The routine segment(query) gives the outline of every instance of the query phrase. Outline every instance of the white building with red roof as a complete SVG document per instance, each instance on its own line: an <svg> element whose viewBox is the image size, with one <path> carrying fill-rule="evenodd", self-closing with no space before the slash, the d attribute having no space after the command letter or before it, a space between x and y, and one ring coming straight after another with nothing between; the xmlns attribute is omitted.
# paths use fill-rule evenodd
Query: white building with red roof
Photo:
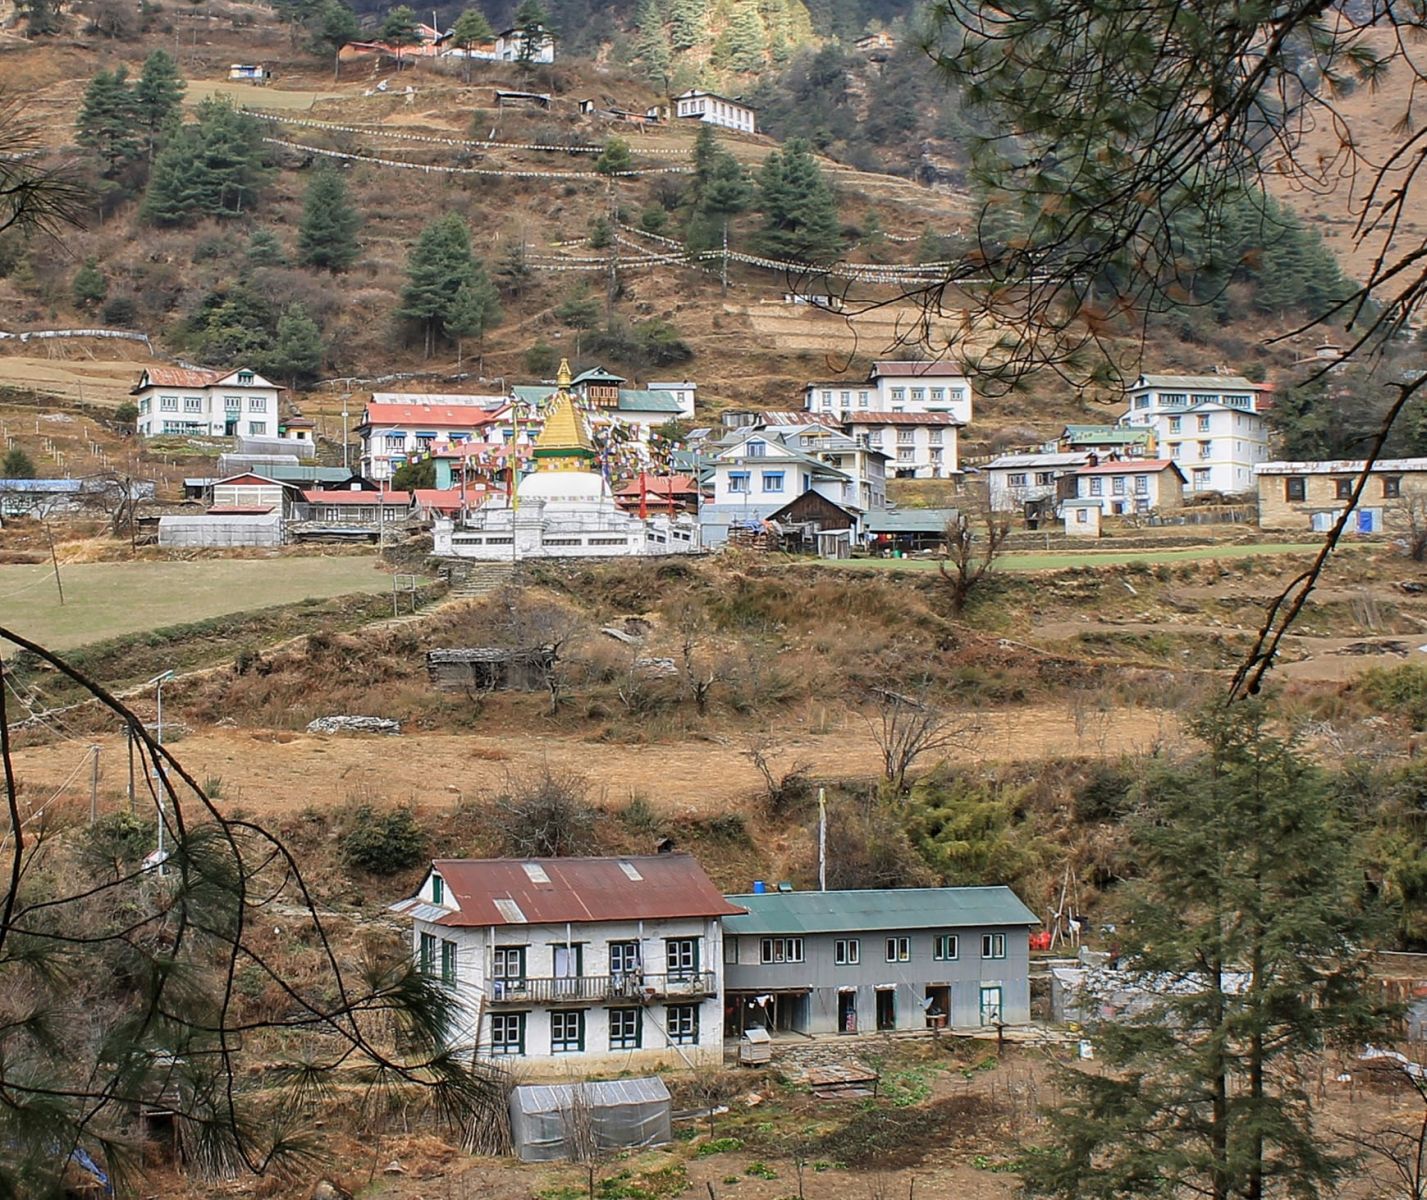
<svg viewBox="0 0 1427 1200"><path fill-rule="evenodd" d="M138 409L136 428L141 437L173 435L273 438L279 436L279 387L247 367L225 372L169 367L152 367L144 370L131 394Z"/></svg>
<svg viewBox="0 0 1427 1200"><path fill-rule="evenodd" d="M1183 505L1185 475L1172 459L1128 459L1091 463L1063 477L1058 481L1062 510L1071 502L1095 505L1104 516L1123 516L1176 509Z"/></svg>
<svg viewBox="0 0 1427 1200"><path fill-rule="evenodd" d="M619 858L436 860L415 895L391 907L412 921L412 947L418 966L455 994L462 1017L450 1040L457 1046L472 1046L480 1056L507 1060L515 1071L580 1075L592 1071L719 1065L723 1055L723 917L744 912L727 901L691 855L671 853Z"/></svg>
<svg viewBox="0 0 1427 1200"><path fill-rule="evenodd" d="M508 400L503 396L460 394L374 393L355 430L361 441L360 470L375 481L389 480L398 468L442 448L483 441L485 433L495 426Z"/></svg>

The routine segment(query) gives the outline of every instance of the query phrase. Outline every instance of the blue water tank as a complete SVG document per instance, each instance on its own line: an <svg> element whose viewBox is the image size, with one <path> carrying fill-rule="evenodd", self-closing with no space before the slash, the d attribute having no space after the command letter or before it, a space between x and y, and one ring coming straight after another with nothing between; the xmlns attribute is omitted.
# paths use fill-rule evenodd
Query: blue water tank
<svg viewBox="0 0 1427 1200"><path fill-rule="evenodd" d="M765 881L761 880L754 880L752 886L753 894L765 894L767 890Z"/></svg>

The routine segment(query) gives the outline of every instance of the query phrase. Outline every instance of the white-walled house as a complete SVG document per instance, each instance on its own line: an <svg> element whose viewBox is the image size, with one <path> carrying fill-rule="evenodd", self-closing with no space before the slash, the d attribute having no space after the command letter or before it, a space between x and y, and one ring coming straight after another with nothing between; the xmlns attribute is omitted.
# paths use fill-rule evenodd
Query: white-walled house
<svg viewBox="0 0 1427 1200"><path fill-rule="evenodd" d="M990 509L1000 512L1024 511L1027 506L1056 498L1058 479L1088 465L1091 457L1088 452L1073 453L1013 454L1000 456L982 467L987 480Z"/></svg>
<svg viewBox="0 0 1427 1200"><path fill-rule="evenodd" d="M523 60L532 63L547 64L555 62L555 38L544 26L537 24L532 26L507 29L497 34L494 44L494 57L500 61L514 62Z"/></svg>
<svg viewBox="0 0 1427 1200"><path fill-rule="evenodd" d="M845 428L852 436L887 456L889 474L895 478L950 478L959 474L959 430L961 422L950 412L859 411L843 423Z"/></svg>
<svg viewBox="0 0 1427 1200"><path fill-rule="evenodd" d="M1263 386L1236 375L1141 375L1127 391L1128 406L1120 421L1123 426L1152 429L1158 452L1175 461L1184 474L1189 493L1241 494L1255 491L1254 467L1268 458L1268 426L1262 411Z"/></svg>
<svg viewBox="0 0 1427 1200"><path fill-rule="evenodd" d="M851 481L842 487L842 500L835 501L842 507L854 506L863 513L887 508L886 486L888 455L865 442L830 426L815 421L791 426L765 427L787 445L851 476Z"/></svg>
<svg viewBox="0 0 1427 1200"><path fill-rule="evenodd" d="M1063 499L1062 510L1066 507L1064 501L1094 502L1105 516L1123 516L1176 509L1182 506L1185 480L1181 469L1170 459L1130 459L1104 462L1083 466L1064 478L1059 485Z"/></svg>
<svg viewBox="0 0 1427 1200"><path fill-rule="evenodd" d="M498 409L507 402L505 397L467 394L374 393L355 430L360 439L360 472L377 482L388 481L400 466L437 448L482 439L486 431L498 421Z"/></svg>
<svg viewBox="0 0 1427 1200"><path fill-rule="evenodd" d="M692 119L752 134L756 132L756 109L738 99L734 99L706 91L691 89L673 98L674 115L681 118Z"/></svg>
<svg viewBox="0 0 1427 1200"><path fill-rule="evenodd" d="M946 362L889 361L874 362L865 382L847 381L813 381L804 387L804 408L824 419L848 420L872 412L948 414L961 426L972 421L973 393L969 378L961 368Z"/></svg>
<svg viewBox="0 0 1427 1200"><path fill-rule="evenodd" d="M677 416L681 419L690 419L694 418L698 384L693 380L649 381L645 388L651 392L664 392L672 395L678 406Z"/></svg>
<svg viewBox="0 0 1427 1200"><path fill-rule="evenodd" d="M136 429L141 437L177 435L247 437L276 437L279 423L278 387L247 367L224 373L168 367L145 368L131 394L138 410Z"/></svg>
<svg viewBox="0 0 1427 1200"><path fill-rule="evenodd" d="M723 991L723 918L744 911L724 899L692 856L675 853L641 857L472 860L435 860L416 895L391 907L412 920L412 951L419 965L455 994L463 1017L452 1044L473 1047L480 1056L510 1060L515 1070L574 1075L608 1071L717 1065L722 1061Z"/></svg>

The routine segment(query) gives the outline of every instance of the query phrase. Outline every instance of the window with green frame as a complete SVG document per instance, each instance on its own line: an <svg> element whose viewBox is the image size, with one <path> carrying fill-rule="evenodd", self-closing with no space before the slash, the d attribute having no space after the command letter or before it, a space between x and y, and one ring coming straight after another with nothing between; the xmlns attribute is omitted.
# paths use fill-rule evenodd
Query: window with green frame
<svg viewBox="0 0 1427 1200"><path fill-rule="evenodd" d="M438 939L434 934L424 932L420 934L418 961L420 971L424 974L432 974L435 965Z"/></svg>
<svg viewBox="0 0 1427 1200"><path fill-rule="evenodd" d="M444 986L454 987L457 981L458 946L456 942L443 939L441 943L441 980Z"/></svg>
<svg viewBox="0 0 1427 1200"><path fill-rule="evenodd" d="M444 903L444 879L438 874L433 873L432 878L432 895L433 903L440 905Z"/></svg>
<svg viewBox="0 0 1427 1200"><path fill-rule="evenodd" d="M551 1053L583 1052L585 1039L585 1010L557 1010L550 1013Z"/></svg>

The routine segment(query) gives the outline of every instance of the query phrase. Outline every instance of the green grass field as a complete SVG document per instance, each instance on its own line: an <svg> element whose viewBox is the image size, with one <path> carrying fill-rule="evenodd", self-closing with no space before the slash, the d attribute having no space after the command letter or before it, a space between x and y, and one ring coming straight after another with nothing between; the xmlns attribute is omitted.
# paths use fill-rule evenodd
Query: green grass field
<svg viewBox="0 0 1427 1200"><path fill-rule="evenodd" d="M1008 553L997 560L996 569L1010 571L1033 571L1146 563L1150 564L1295 553L1313 553L1321 548L1321 543L1272 543L1170 548L1132 551L1087 551L1051 553ZM822 560L819 565L844 568L900 571L937 570L937 562L931 559L851 559L847 560Z"/></svg>
<svg viewBox="0 0 1427 1200"><path fill-rule="evenodd" d="M375 556L326 557L174 562L103 563L60 565L66 603L60 606L50 565L0 565L0 623L53 649L67 649L120 635L313 598L391 590L391 576L378 569Z"/></svg>

